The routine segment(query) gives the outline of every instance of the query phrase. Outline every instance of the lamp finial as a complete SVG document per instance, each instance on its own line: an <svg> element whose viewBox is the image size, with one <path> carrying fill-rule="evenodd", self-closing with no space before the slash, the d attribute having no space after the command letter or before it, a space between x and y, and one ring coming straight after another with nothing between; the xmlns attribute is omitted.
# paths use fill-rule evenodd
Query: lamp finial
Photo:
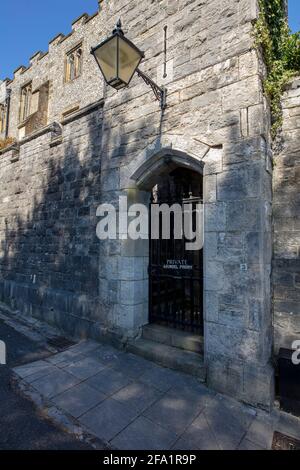
<svg viewBox="0 0 300 470"><path fill-rule="evenodd" d="M116 24L114 31L113 29L113 34L118 33L124 35L124 33L122 29L122 23L120 17Z"/></svg>

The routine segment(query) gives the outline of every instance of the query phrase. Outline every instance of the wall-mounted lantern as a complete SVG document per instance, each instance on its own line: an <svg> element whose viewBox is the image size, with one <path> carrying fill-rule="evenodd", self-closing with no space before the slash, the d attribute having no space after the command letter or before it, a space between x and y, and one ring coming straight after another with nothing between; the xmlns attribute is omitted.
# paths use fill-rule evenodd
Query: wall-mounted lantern
<svg viewBox="0 0 300 470"><path fill-rule="evenodd" d="M111 36L95 47L90 49L102 73L107 84L118 90L128 86L135 72L151 87L156 97L159 101L162 109L166 108L166 89L158 86L154 81L138 68L141 62L144 57L144 53L137 48L130 40L126 38L121 27L121 20L119 20Z"/></svg>

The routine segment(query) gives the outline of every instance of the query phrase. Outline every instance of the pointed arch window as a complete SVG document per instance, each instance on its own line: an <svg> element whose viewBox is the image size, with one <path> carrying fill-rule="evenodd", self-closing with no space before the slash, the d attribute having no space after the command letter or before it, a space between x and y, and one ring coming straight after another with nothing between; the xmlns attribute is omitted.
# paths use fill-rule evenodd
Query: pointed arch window
<svg viewBox="0 0 300 470"><path fill-rule="evenodd" d="M0 104L0 134L4 133L6 129L7 111L7 106L4 104Z"/></svg>
<svg viewBox="0 0 300 470"><path fill-rule="evenodd" d="M66 64L65 81L68 82L72 81L80 76L82 71L82 62L83 58L82 45L80 44L69 52L66 57Z"/></svg>
<svg viewBox="0 0 300 470"><path fill-rule="evenodd" d="M24 121L30 116L31 112L31 108L32 88L32 83L30 83L22 87L21 91L20 108L19 117L19 121L22 122Z"/></svg>

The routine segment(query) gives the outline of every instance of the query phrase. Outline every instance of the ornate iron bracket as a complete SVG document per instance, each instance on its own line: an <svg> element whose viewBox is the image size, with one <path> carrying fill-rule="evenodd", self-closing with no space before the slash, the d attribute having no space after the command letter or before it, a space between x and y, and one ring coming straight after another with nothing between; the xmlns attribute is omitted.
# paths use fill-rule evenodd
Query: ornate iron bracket
<svg viewBox="0 0 300 470"><path fill-rule="evenodd" d="M166 107L166 96L167 92L166 88L162 87L160 87L147 75L139 69L135 70L140 78L141 77L148 86L150 86L156 98L160 103L160 106L163 111Z"/></svg>

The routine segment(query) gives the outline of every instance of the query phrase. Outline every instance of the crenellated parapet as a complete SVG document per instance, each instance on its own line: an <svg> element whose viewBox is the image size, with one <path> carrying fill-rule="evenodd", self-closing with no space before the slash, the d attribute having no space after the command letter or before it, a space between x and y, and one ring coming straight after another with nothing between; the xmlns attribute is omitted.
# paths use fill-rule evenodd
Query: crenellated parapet
<svg viewBox="0 0 300 470"><path fill-rule="evenodd" d="M71 31L65 35L60 33L50 40L48 50L35 52L29 59L28 65L20 65L13 73L13 78L4 80L0 86L0 102L6 100L6 88L11 89L11 99L8 120L9 120L8 131L10 136L19 140L24 138L28 132L33 130L31 121L35 121L35 125L44 125L54 121L60 121L72 109L77 110L101 99L103 94L103 85L102 80L89 52L91 47L102 39L103 21L98 11L91 15L85 13L81 15L72 22ZM67 58L68 52L78 46L82 47L82 53L80 71L76 79L66 80ZM27 94L25 89L29 85L30 103L28 104L25 97L22 102L22 94ZM42 122L35 114L39 111L43 117ZM26 111L21 107L27 106Z"/></svg>

